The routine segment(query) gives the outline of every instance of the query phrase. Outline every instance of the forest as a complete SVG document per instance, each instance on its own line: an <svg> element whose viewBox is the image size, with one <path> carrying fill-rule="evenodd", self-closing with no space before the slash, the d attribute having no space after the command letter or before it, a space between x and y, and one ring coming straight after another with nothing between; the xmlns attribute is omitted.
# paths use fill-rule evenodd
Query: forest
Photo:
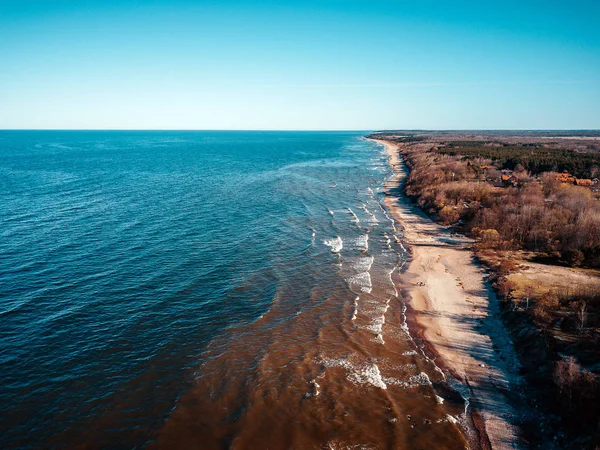
<svg viewBox="0 0 600 450"><path fill-rule="evenodd" d="M561 172L566 171L578 178L593 178L600 175L600 153L595 151L581 152L565 148L557 147L555 143L511 143L476 141L450 141L441 145L437 151L441 154L452 156L460 155L464 159L484 158L489 160L500 168L512 170L519 166L523 167L533 175L545 172Z"/></svg>
<svg viewBox="0 0 600 450"><path fill-rule="evenodd" d="M405 188L408 195L413 197L423 209L438 216L443 223L455 225L472 237L479 238L482 232L495 236L495 245L499 248L524 249L537 252L539 258L573 266L600 267L600 204L589 188L557 182L555 172L538 172L536 176L526 170L527 164L535 166L541 171L543 157L511 157L511 163L518 161L520 172L515 172L521 182L518 187L497 188L483 179L480 169L482 165L495 163L493 159L484 159L481 155L465 157L460 153L450 154L446 148L412 144L406 156L411 171L407 179ZM592 169L575 158L566 159L572 167L580 166L589 173ZM453 146L453 152L481 148L477 146L464 145L458 148ZM588 161L586 153L583 161ZM490 147L491 152L498 150Z"/></svg>

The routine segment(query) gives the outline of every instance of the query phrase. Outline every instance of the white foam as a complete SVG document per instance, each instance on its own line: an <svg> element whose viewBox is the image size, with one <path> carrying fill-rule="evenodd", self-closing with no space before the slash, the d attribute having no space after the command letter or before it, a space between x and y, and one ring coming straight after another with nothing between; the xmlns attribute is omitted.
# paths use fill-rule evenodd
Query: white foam
<svg viewBox="0 0 600 450"><path fill-rule="evenodd" d="M334 253L338 253L342 250L343 246L343 241L341 237L338 236L334 239L327 239L322 242L327 246L331 248L331 252Z"/></svg>
<svg viewBox="0 0 600 450"><path fill-rule="evenodd" d="M347 209L349 212L353 217L352 221L357 224L361 222L360 221L358 217L351 208L348 207Z"/></svg>
<svg viewBox="0 0 600 450"><path fill-rule="evenodd" d="M379 367L375 364L371 364L365 366L359 367L349 374L348 379L353 382L357 384L370 384L384 390L388 388L380 372Z"/></svg>
<svg viewBox="0 0 600 450"><path fill-rule="evenodd" d="M409 378L409 382L418 383L416 384L425 385L430 385L432 384L428 376L425 372L421 372L420 374L412 376Z"/></svg>
<svg viewBox="0 0 600 450"><path fill-rule="evenodd" d="M399 294L395 284L393 280L393 274L398 268L398 266L395 266L388 274L389 278L392 288L392 290L390 290L390 294L394 295L392 296L396 298L397 298ZM389 304L389 300L388 298L388 302Z"/></svg>
<svg viewBox="0 0 600 450"><path fill-rule="evenodd" d="M358 287L361 292L370 293L372 290L372 284L371 277L369 272L363 272L352 276L346 280L351 286Z"/></svg>
<svg viewBox="0 0 600 450"><path fill-rule="evenodd" d="M358 249L360 249L364 251L368 251L369 245L369 235L367 232L366 234L362 235L356 239L355 244Z"/></svg>
<svg viewBox="0 0 600 450"><path fill-rule="evenodd" d="M378 337L381 336L383 325L385 321L385 320L384 316L380 316L372 319L371 324L368 325L364 327L365 329L369 330Z"/></svg>
<svg viewBox="0 0 600 450"><path fill-rule="evenodd" d="M324 358L318 361L326 367L340 367L346 369L349 373L346 375L348 380L355 384L369 384L384 390L388 388L380 372L379 368L376 364L369 362L359 365L354 364L346 359L341 358L339 359Z"/></svg>
<svg viewBox="0 0 600 450"><path fill-rule="evenodd" d="M351 267L358 272L368 272L370 271L374 261L374 256L361 256L361 257L354 259L351 264Z"/></svg>
<svg viewBox="0 0 600 450"><path fill-rule="evenodd" d="M364 204L360 206L370 218L367 221L367 222L372 223L379 223L379 221L375 215L370 211L367 208Z"/></svg>
<svg viewBox="0 0 600 450"><path fill-rule="evenodd" d="M341 359L323 358L319 360L318 361L318 362L326 367L340 367L344 368L348 370L352 370L354 367L347 359L339 358Z"/></svg>
<svg viewBox="0 0 600 450"><path fill-rule="evenodd" d="M307 394L306 397L316 396L314 397L319 396L320 392L319 387L320 389L320 385L317 383L316 379L312 379L309 383L310 384L312 388L312 392Z"/></svg>
<svg viewBox="0 0 600 450"><path fill-rule="evenodd" d="M351 267L358 272L346 280L349 284L351 289L354 288L358 288L362 292L370 293L372 290L372 283L370 271L374 261L374 256L363 256L353 260Z"/></svg>
<svg viewBox="0 0 600 450"><path fill-rule="evenodd" d="M391 244L391 240L388 234L384 232L384 239L386 244L387 250L391 251L393 250Z"/></svg>
<svg viewBox="0 0 600 450"><path fill-rule="evenodd" d="M377 204L383 213L386 218L390 221L391 225L392 228L394 232L397 232L396 223L394 219L390 217L385 207L381 205L382 204L378 202Z"/></svg>
<svg viewBox="0 0 600 450"><path fill-rule="evenodd" d="M389 385L393 385L408 389L409 388L413 388L424 385L431 385L431 382L428 376L423 372L419 373L410 377L406 380L399 380L395 378L390 377L388 378L384 378L385 383Z"/></svg>

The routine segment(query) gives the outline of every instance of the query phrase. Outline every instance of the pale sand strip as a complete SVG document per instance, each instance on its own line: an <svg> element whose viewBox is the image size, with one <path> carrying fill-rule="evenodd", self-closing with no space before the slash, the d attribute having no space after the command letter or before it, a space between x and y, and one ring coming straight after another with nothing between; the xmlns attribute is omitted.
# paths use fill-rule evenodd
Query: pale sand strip
<svg viewBox="0 0 600 450"><path fill-rule="evenodd" d="M474 261L469 239L453 234L446 228L432 221L416 206L404 194L386 196L386 204L395 219L402 225L406 242L412 247L412 261L403 276L403 291L408 294L415 321L419 326L423 339L430 344L440 363L471 388L471 403L481 417L492 449L520 448L518 430L516 426L517 412L506 397L513 390L519 390L518 361L512 344L498 314L498 302L492 289L485 282L484 269ZM377 141L386 147L390 162L396 174L386 187L386 192L399 194L398 186L402 183L407 173L396 146L385 141Z"/></svg>

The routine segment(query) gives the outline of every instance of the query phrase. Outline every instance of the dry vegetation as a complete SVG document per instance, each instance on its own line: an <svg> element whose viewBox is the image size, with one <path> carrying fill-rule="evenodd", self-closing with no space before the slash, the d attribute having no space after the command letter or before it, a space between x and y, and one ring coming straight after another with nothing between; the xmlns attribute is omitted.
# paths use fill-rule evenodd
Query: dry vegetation
<svg viewBox="0 0 600 450"><path fill-rule="evenodd" d="M600 267L600 206L591 189L556 181L557 173L545 172L534 178L522 169L511 173L517 184L498 187L495 180L498 170L492 166L492 161L479 158L465 161L461 155L450 155L439 153L440 148L421 143L403 146L404 152L411 170L406 186L406 193L415 198L423 209L438 216L443 223L459 225L462 230L473 236L482 238L482 245L491 248L525 249L537 252L540 257L574 266ZM484 171L482 167L492 167Z"/></svg>
<svg viewBox="0 0 600 450"><path fill-rule="evenodd" d="M424 135L397 137L379 134L378 139L384 138L398 143L410 171L405 187L406 192L426 211L442 222L476 239L475 252L492 271L491 280L504 302L505 318L521 357L525 374L535 388L535 402L555 416L552 433L568 448L594 448L600 444L600 277L600 205L597 181L585 180L546 170L572 168L578 177L594 177L599 173L600 140L592 140L590 145L578 139L576 148L558 148L535 142L528 136L523 144L515 135L502 144L495 135L490 141L451 140L448 136ZM564 437L559 430L564 425Z"/></svg>

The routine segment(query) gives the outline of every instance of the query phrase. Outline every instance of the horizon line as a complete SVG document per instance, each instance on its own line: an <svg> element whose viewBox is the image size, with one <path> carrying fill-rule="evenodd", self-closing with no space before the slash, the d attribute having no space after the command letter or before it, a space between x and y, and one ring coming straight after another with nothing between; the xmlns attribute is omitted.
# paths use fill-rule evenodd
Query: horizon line
<svg viewBox="0 0 600 450"><path fill-rule="evenodd" d="M371 129L346 128L334 129L314 129L304 128L266 129L220 128L0 128L0 131L199 131L214 132L218 131L227 132L368 132L372 133L381 132L395 132L399 131L408 132L473 132L494 131L517 132L521 131L540 132L600 132L600 128L393 128Z"/></svg>

